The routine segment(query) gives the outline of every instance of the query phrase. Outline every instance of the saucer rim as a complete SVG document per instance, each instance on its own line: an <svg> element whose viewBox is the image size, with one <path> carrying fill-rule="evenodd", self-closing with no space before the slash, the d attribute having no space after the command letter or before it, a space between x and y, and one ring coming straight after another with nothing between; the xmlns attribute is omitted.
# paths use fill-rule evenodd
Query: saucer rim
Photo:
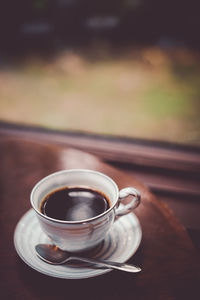
<svg viewBox="0 0 200 300"><path fill-rule="evenodd" d="M20 250L20 248L18 245L17 237L19 229L22 224L23 220L27 217L27 215L35 213L33 208L32 208L27 211L22 216L19 220L15 228L14 233L13 240L15 249L18 255L22 260L25 263L34 270L39 272L40 273L51 277L63 279L71 279L69 280L78 279L83 279L94 278L99 276L110 272L114 270L110 269L100 269L99 268L98 273L94 274L89 273L87 276L85 273L84 277L78 277L74 278L73 276L67 276L64 274L56 274L52 272L52 274L49 272L34 265L34 263L30 263L31 258L29 262L27 259ZM120 261L124 263L127 261L135 254L139 247L141 243L142 237L142 231L140 223L136 215L132 212L122 217L123 218L130 216L136 220L134 220L137 224L137 244L134 249L133 251L129 251L129 253L126 258L122 261ZM43 262L41 261L41 263L45 263ZM85 268L80 268L83 269Z"/></svg>

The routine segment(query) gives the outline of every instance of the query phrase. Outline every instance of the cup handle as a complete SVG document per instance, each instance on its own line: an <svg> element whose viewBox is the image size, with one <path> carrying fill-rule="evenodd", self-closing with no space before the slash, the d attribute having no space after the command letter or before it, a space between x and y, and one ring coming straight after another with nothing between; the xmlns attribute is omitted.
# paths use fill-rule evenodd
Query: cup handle
<svg viewBox="0 0 200 300"><path fill-rule="evenodd" d="M130 202L126 204L121 208L117 208L116 211L116 216L117 218L127 214L131 212L134 209L140 204L141 197L140 192L136 189L132 187L126 187L128 188L124 188L119 191L119 198L118 202L119 204L123 202L128 196L132 196L132 198Z"/></svg>

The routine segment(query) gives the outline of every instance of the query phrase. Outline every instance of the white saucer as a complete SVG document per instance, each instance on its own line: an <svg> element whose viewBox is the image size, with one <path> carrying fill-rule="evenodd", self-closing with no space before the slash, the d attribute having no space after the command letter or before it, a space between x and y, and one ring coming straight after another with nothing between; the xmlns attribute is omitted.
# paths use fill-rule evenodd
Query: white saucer
<svg viewBox="0 0 200 300"><path fill-rule="evenodd" d="M44 262L37 257L35 250L35 245L39 243L50 243L49 238L43 233L41 229L34 211L31 208L20 220L17 225L14 234L14 243L17 253L25 263L34 269L42 273L53 277L69 279L80 279L93 277L104 274L112 270L109 269L95 268L89 265L67 265L69 264L61 265L51 265ZM118 219L114 224L104 240L98 247L91 251L91 255L94 257L106 260L121 262L127 261L136 251L140 244L142 235L141 227L137 218L133 213L131 213Z"/></svg>

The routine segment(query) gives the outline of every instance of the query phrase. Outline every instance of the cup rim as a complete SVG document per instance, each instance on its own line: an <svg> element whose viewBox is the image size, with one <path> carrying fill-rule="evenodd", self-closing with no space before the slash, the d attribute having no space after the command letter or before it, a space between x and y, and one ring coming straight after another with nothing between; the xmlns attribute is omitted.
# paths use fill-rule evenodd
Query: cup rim
<svg viewBox="0 0 200 300"><path fill-rule="evenodd" d="M111 178L107 175L101 172L93 170L87 169L66 169L68 170L63 170L52 173L44 177L36 183L31 192L30 196L30 200L32 208L33 208L38 215L47 220L55 223L62 224L84 224L98 219L109 213L117 205L119 197L119 190L117 185L112 178ZM86 219L74 221L61 220L52 218L43 214L39 210L35 205L33 200L35 191L36 191L41 184L49 178L64 173L76 173L74 172L85 173L90 173L97 174L104 177L106 179L113 185L116 193L116 199L113 204L109 207L109 209L98 215L94 217Z"/></svg>

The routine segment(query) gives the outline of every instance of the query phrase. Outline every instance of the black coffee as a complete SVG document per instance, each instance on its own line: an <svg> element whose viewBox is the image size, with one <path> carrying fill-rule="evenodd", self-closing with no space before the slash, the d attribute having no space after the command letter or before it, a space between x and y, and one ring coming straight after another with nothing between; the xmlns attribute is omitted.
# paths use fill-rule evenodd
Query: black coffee
<svg viewBox="0 0 200 300"><path fill-rule="evenodd" d="M70 188L66 187L64 188L58 189L48 194L42 201L40 210L43 214L55 219L67 221L78 221L94 217L106 211L110 207L108 198L102 193L98 191L87 188L81 187L74 187Z"/></svg>

